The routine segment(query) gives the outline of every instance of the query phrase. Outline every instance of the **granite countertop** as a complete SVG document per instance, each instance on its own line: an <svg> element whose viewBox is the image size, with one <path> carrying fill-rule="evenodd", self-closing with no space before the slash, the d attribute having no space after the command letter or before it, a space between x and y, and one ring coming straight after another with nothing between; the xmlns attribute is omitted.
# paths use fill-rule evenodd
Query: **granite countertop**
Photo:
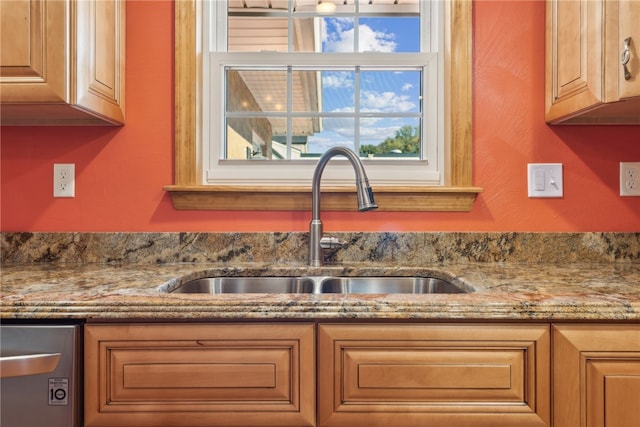
<svg viewBox="0 0 640 427"><path fill-rule="evenodd" d="M333 266L314 268L298 265L250 263L227 265L221 263L111 264L106 263L66 264L4 264L1 274L0 318L5 319L182 319L255 319L411 319L540 320L613 320L640 321L640 265L636 263L601 263L552 265L535 263L476 263L442 264L427 268L366 264L352 264L347 267ZM471 293L419 295L397 294L356 295L328 294L226 294L222 295L174 294L166 292L189 280L204 277L234 275L259 276L321 275L374 276L419 276L428 275L452 279L461 285L473 289Z"/></svg>

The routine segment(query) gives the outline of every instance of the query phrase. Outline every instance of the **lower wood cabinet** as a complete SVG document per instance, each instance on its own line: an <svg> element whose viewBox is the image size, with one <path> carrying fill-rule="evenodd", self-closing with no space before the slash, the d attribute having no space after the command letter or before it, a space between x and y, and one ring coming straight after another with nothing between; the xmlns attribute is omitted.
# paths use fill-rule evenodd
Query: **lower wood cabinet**
<svg viewBox="0 0 640 427"><path fill-rule="evenodd" d="M241 324L92 324L85 326L85 427L150 426L157 427L200 426L313 426L315 422L315 378L314 327L313 323Z"/></svg>
<svg viewBox="0 0 640 427"><path fill-rule="evenodd" d="M508 325L340 324L320 324L318 330L318 426L442 426L453 427L546 426L550 425L550 334L548 325Z"/></svg>
<svg viewBox="0 0 640 427"><path fill-rule="evenodd" d="M317 322L211 323L127 323L89 324L85 326L85 427L277 426L366 427L444 426L449 427L513 427L542 426L567 427L640 427L640 324L597 325L593 324L403 323L375 322Z"/></svg>
<svg viewBox="0 0 640 427"><path fill-rule="evenodd" d="M640 426L640 325L554 325L553 332L554 361L553 366L554 392L554 426L563 427L629 427Z"/></svg>

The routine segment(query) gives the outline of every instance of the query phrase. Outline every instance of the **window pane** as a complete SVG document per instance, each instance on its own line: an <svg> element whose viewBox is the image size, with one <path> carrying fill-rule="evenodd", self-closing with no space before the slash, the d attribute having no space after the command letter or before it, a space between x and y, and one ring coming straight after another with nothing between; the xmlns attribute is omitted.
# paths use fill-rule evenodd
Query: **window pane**
<svg viewBox="0 0 640 427"><path fill-rule="evenodd" d="M359 0L321 0L323 1L315 0L294 0L294 13L317 14L348 13L353 13L355 10L355 3Z"/></svg>
<svg viewBox="0 0 640 427"><path fill-rule="evenodd" d="M421 92L421 72L414 70L404 70L398 69L391 71L362 71L360 85L360 107L363 112L388 113L419 113L421 110L420 106Z"/></svg>
<svg viewBox="0 0 640 427"><path fill-rule="evenodd" d="M224 119L227 138L224 159L292 159L319 156L332 146L348 146L368 156L396 156L420 158L421 138L423 68L418 59L410 65L387 66L394 62L380 53L420 53L420 17L418 0L324 0L337 6L335 14L321 13L316 9L317 0L230 0L228 8L228 50L234 52L257 52L251 55L229 55L242 66L225 66L226 92ZM315 52L319 55L263 55L263 51L278 52ZM323 55L323 53L348 53L352 55ZM359 55L358 52L372 52L378 55ZM290 18L288 8L294 7Z"/></svg>
<svg viewBox="0 0 640 427"><path fill-rule="evenodd" d="M361 121L360 136L360 155L363 157L387 159L411 159L418 160L420 157L421 135L419 118L397 117L385 117L383 118L366 118Z"/></svg>
<svg viewBox="0 0 640 427"><path fill-rule="evenodd" d="M293 24L293 36L292 51L297 52L319 52L319 47L318 36L316 33L315 18L309 17L296 17L292 20Z"/></svg>
<svg viewBox="0 0 640 427"><path fill-rule="evenodd" d="M334 70L292 70L291 110L287 111L287 71L282 69L245 69L228 67L226 126L228 134L226 159L292 159L320 155L329 147L342 145L361 150L362 155L406 157L420 159L421 86L422 72L414 68L399 68L392 70L365 69L359 72L341 68ZM359 89L359 104L355 104L355 94Z"/></svg>
<svg viewBox="0 0 640 427"><path fill-rule="evenodd" d="M330 18L322 18L322 25L321 29L322 41L322 52L341 53L351 53L355 51L355 19L347 17L332 17Z"/></svg>
<svg viewBox="0 0 640 427"><path fill-rule="evenodd" d="M254 70L250 70L227 67L227 111L232 112L248 111L277 112L286 111L287 101L287 73L286 69Z"/></svg>
<svg viewBox="0 0 640 427"><path fill-rule="evenodd" d="M228 21L228 44L227 48L229 52L250 52L271 51L288 52L288 20L286 16L282 17L254 16L242 16L229 16Z"/></svg>
<svg viewBox="0 0 640 427"><path fill-rule="evenodd" d="M323 117L319 123L319 131L308 137L308 142L307 157L318 157L330 148L336 146L345 146L356 151L355 134L355 119L350 117Z"/></svg>
<svg viewBox="0 0 640 427"><path fill-rule="evenodd" d="M277 145L274 149L274 140L277 135L286 135L286 118L282 117L256 116L252 117L229 117L226 121L227 139L225 159L245 160L249 159L253 160L276 159L280 158L282 150Z"/></svg>
<svg viewBox="0 0 640 427"><path fill-rule="evenodd" d="M359 52L420 52L420 21L419 17L404 17L390 16L388 17L376 17L366 18L364 17L359 20Z"/></svg>
<svg viewBox="0 0 640 427"><path fill-rule="evenodd" d="M293 112L353 112L355 103L354 92L355 72L353 68L350 71L346 70L293 70L292 102Z"/></svg>

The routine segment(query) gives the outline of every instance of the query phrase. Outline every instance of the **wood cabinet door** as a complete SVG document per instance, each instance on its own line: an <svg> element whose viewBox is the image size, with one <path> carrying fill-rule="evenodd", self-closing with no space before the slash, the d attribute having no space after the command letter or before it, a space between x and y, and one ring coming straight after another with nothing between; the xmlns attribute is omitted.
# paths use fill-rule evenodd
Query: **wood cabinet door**
<svg viewBox="0 0 640 427"><path fill-rule="evenodd" d="M71 102L78 109L89 111L95 115L115 124L124 124L125 71L126 1L118 0L91 0L93 1L82 0L76 2L75 9L76 18L75 33L76 56L75 61L75 79L72 79L72 97Z"/></svg>
<svg viewBox="0 0 640 427"><path fill-rule="evenodd" d="M553 325L553 389L554 425L565 427L627 427L640 425L640 325Z"/></svg>
<svg viewBox="0 0 640 427"><path fill-rule="evenodd" d="M603 73L604 69L603 48L603 29L604 9L602 0L547 0L546 25L546 120L552 122L558 119L596 106L604 101Z"/></svg>
<svg viewBox="0 0 640 427"><path fill-rule="evenodd" d="M320 426L405 426L414 425L443 426L550 426L550 334L548 325L486 325L368 324L320 324L318 330L318 422Z"/></svg>
<svg viewBox="0 0 640 427"><path fill-rule="evenodd" d="M61 1L46 2L41 0L1 0L0 5L0 14L3 37L0 37L0 99L2 103L57 103L66 102L67 78L66 56L68 17L68 3Z"/></svg>
<svg viewBox="0 0 640 427"><path fill-rule="evenodd" d="M636 0L620 0L619 5L619 21L617 47L618 57L616 58L617 65L617 72L619 84L619 97L622 98L640 97L640 1ZM626 55L625 50L625 41L627 38L628 60L626 66L628 73L625 78L625 71L622 65L623 55ZM640 117L640 108L636 112Z"/></svg>
<svg viewBox="0 0 640 427"><path fill-rule="evenodd" d="M640 3L636 0L546 0L546 71L545 120L550 123L587 124L640 124L640 33ZM621 60L626 38L630 38L629 47L629 78L625 79Z"/></svg>
<svg viewBox="0 0 640 427"><path fill-rule="evenodd" d="M124 124L126 5L125 0L1 0L0 5L2 32L0 54L0 122L4 125L89 125Z"/></svg>
<svg viewBox="0 0 640 427"><path fill-rule="evenodd" d="M261 324L126 324L87 325L85 329L85 427L146 426L150 427L205 426L313 426L315 422L315 386L314 327L313 323Z"/></svg>

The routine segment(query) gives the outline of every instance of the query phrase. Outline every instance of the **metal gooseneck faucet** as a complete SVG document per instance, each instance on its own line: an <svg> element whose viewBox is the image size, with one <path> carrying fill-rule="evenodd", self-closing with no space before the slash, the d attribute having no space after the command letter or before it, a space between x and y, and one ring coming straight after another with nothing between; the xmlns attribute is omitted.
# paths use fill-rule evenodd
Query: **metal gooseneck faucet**
<svg viewBox="0 0 640 427"><path fill-rule="evenodd" d="M353 167L356 175L356 185L358 205L358 211L366 211L378 208L375 202L373 192L369 184L364 167L363 163L355 152L345 147L336 146L325 152L319 160L314 171L312 186L312 219L310 223L309 242L310 246L309 253L309 266L321 266L323 263L323 235L322 222L320 219L320 183L322 174L325 167L329 160L333 157L339 155L345 156L349 161Z"/></svg>

